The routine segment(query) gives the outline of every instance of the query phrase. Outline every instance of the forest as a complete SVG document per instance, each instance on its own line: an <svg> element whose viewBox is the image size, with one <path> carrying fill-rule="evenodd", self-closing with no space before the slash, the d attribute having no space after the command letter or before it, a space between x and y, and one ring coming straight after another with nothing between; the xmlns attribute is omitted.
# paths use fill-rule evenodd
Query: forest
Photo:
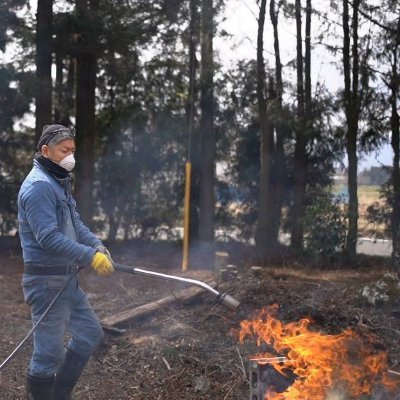
<svg viewBox="0 0 400 400"><path fill-rule="evenodd" d="M36 5L26 1L6 0L1 5L1 50L4 55L1 65L1 105L0 109L1 173L0 233L8 236L16 230L16 196L22 180L30 168L35 146L44 125L53 122L76 128L77 164L74 176L75 192L82 220L110 241L140 238L158 239L161 231L170 239L177 240L176 228L182 226L186 161L191 161L190 233L191 243L213 243L221 230L228 237L254 246L261 261L278 248L280 232L290 233L290 247L297 253L340 253L350 259L355 256L358 233L358 159L390 143L393 163L386 166L390 178L382 188L379 216L385 224L386 235L394 244L393 255L397 253L400 212L399 129L398 100L399 6L395 0L380 4L364 1L325 3L269 1L254 2L253 24L257 24L257 37L252 38L247 57L227 65L222 62L230 53L219 54L212 42L223 41L229 49L230 33L220 28L228 9L238 2L164 1L38 1ZM337 167L346 166L349 201L345 208L331 200L332 177ZM337 87L329 87L318 71L321 54L331 60L337 73ZM281 42L281 24L293 27L292 43ZM317 238L309 218L321 221ZM283 61L281 54L289 47L296 51Z"/></svg>

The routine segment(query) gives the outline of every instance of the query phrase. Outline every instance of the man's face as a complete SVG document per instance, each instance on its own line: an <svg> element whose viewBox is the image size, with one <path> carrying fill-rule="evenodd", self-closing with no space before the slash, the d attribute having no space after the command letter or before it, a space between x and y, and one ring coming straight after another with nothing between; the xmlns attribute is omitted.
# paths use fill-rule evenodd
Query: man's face
<svg viewBox="0 0 400 400"><path fill-rule="evenodd" d="M63 159L71 154L75 154L75 141L72 139L66 139L56 143L58 144L42 145L41 152L44 157L48 158L52 161L58 163Z"/></svg>

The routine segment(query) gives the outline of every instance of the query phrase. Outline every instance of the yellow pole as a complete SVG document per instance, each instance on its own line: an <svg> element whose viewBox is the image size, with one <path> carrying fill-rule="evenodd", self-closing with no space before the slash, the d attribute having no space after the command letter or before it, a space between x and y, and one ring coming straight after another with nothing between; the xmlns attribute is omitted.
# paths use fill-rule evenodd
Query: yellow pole
<svg viewBox="0 0 400 400"><path fill-rule="evenodd" d="M189 238L190 216L190 201L191 179L191 162L187 160L186 164L185 185L184 213L184 221L183 244L183 251L182 272L187 271L188 267L189 255Z"/></svg>

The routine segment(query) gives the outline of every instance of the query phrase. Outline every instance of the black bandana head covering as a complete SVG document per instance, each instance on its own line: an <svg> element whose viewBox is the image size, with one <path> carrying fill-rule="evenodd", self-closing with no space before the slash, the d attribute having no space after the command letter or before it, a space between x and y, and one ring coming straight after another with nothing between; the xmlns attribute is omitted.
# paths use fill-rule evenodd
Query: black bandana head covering
<svg viewBox="0 0 400 400"><path fill-rule="evenodd" d="M54 124L52 125L44 125L41 136L38 142L37 149L40 152L43 145L55 144L63 140L68 139L75 139L75 131L72 127L71 129L59 124Z"/></svg>

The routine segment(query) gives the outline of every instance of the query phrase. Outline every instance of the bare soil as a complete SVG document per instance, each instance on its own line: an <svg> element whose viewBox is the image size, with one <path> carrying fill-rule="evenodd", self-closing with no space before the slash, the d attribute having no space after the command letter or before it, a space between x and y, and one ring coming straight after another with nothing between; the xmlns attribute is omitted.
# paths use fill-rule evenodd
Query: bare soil
<svg viewBox="0 0 400 400"><path fill-rule="evenodd" d="M293 260L287 265L280 260L272 261L264 268L259 276L254 276L249 269L252 264L249 253L244 252L232 254L230 263L237 265L240 271L237 279L223 283L223 289L242 302L238 312L231 312L222 308L210 294L205 293L189 303L176 302L148 316L121 327L127 330L121 335L106 334L104 341L87 366L76 388L74 399L118 400L143 399L175 400L186 399L249 399L249 385L247 377L248 359L255 351L254 343L239 344L235 332L241 320L247 319L264 306L276 303L280 304L280 318L285 321L293 321L309 315L313 317L318 328L325 332L336 333L348 327L358 330L373 332L380 338L382 349L388 349L390 367L396 369L400 363L400 320L392 315L397 303L375 308L359 300L358 295L363 285L375 281L386 272L386 267L375 259L367 259L369 263L357 268L325 269L304 265ZM109 278L98 277L89 268L80 273L80 280L100 318L177 293L182 287L174 283L116 272ZM0 362L4 360L24 337L31 327L29 307L24 303L20 285L22 266L21 255L7 251L0 253ZM180 274L180 248L174 245L133 243L111 247L115 261L173 274ZM25 399L26 370L32 347L30 340L0 374L0 400ZM200 259L186 275L202 280L214 278L213 270L199 269Z"/></svg>

